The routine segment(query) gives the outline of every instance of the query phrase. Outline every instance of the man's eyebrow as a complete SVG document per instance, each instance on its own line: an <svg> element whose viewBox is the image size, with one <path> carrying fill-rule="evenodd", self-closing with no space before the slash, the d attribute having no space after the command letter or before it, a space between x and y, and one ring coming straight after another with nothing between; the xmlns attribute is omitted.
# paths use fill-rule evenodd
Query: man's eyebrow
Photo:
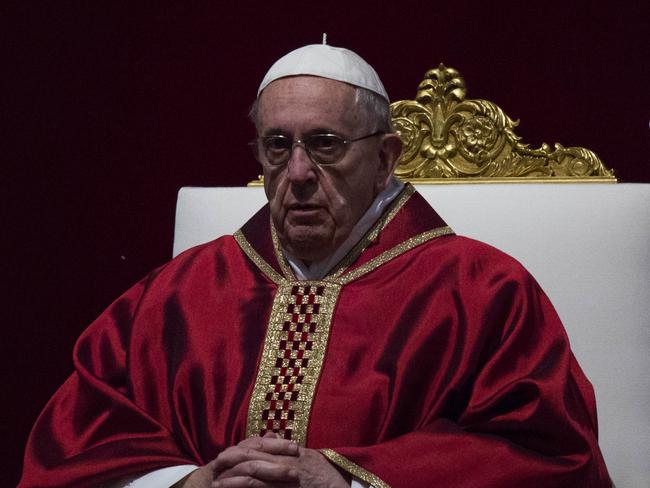
<svg viewBox="0 0 650 488"><path fill-rule="evenodd" d="M341 131L335 130L330 127L323 126L319 126L306 131L302 135L302 137L320 134L333 134L337 135L342 136ZM286 137L293 138L295 134L293 134L288 131L278 128L272 128L274 127L264 130L261 135L262 137L278 135L281 135Z"/></svg>
<svg viewBox="0 0 650 488"><path fill-rule="evenodd" d="M343 137L341 138L346 139L345 134L338 130L334 129L331 127L316 127L305 132L304 136L313 136L321 134L333 134L336 136Z"/></svg>
<svg viewBox="0 0 650 488"><path fill-rule="evenodd" d="M341 133L340 131L332 129L331 127L327 127L323 126L321 127L317 127L310 130L305 133L305 135L327 134L331 134L340 135Z"/></svg>
<svg viewBox="0 0 650 488"><path fill-rule="evenodd" d="M261 135L262 137L266 136L281 135L289 137L292 135L288 133L288 132L278 128L270 128L265 130L264 130Z"/></svg>

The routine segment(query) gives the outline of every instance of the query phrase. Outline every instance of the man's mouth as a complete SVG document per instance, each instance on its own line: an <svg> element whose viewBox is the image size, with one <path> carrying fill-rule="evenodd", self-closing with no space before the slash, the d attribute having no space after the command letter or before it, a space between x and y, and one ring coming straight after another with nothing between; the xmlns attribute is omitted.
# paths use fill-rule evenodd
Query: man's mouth
<svg viewBox="0 0 650 488"><path fill-rule="evenodd" d="M288 207L289 210L305 210L316 209L321 208L321 206L316 204L308 203L293 203L295 204L290 204Z"/></svg>
<svg viewBox="0 0 650 488"><path fill-rule="evenodd" d="M288 206L287 212L292 219L308 220L317 217L323 209L323 207L319 205L315 204L301 203L296 203Z"/></svg>

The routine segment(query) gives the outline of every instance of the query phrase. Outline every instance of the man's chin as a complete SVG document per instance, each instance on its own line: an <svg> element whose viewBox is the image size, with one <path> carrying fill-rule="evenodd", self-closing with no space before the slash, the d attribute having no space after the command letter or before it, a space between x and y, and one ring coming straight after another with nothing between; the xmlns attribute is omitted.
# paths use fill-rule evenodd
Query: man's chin
<svg viewBox="0 0 650 488"><path fill-rule="evenodd" d="M298 228L298 231L290 232L286 240L285 246L287 251L297 258L310 263L321 260L333 253L334 249L331 249L332 243L330 238L322 233L301 231Z"/></svg>

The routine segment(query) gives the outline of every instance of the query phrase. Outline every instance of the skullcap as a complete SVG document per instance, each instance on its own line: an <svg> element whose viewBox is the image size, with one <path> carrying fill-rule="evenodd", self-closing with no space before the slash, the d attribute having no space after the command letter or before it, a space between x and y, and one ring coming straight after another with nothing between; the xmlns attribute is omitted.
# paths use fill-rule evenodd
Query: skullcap
<svg viewBox="0 0 650 488"><path fill-rule="evenodd" d="M325 44L313 44L301 47L285 55L275 62L266 74L258 90L258 96L267 85L278 79L291 76L304 75L309 75L321 77L343 82L373 91L389 101L387 93L375 70L362 58L357 54L350 50Z"/></svg>

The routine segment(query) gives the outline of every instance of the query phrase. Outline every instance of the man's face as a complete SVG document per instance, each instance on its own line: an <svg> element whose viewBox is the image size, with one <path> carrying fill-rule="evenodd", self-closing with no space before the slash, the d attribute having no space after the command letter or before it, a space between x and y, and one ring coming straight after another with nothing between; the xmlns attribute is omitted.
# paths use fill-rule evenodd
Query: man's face
<svg viewBox="0 0 650 488"><path fill-rule="evenodd" d="M293 255L308 263L323 259L333 253L349 235L355 224L365 212L376 195L385 188L393 168L393 162L385 150L386 138L391 139L388 145L395 146L394 135L379 135L349 144L344 157L334 164L321 166L311 161L302 145L295 145L287 164L274 167L263 163L265 190L269 201L272 218L282 246ZM259 101L257 125L260 137L280 134L294 140L301 139L314 134L332 133L349 140L374 132L375 128L371 127L363 110L357 110L355 103L355 89L347 84L324 78L308 76L297 76L277 80L268 85L262 93Z"/></svg>

